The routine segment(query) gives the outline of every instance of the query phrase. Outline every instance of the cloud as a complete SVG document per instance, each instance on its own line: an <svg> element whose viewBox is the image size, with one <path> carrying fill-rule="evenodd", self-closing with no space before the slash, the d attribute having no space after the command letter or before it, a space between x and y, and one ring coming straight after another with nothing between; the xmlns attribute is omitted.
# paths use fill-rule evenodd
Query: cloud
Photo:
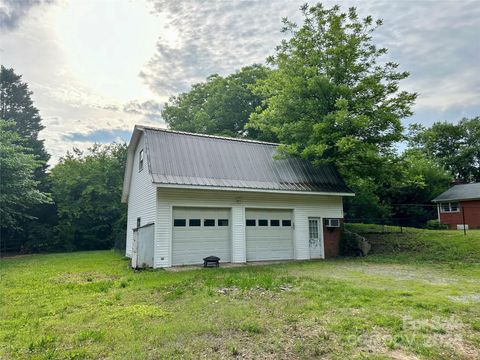
<svg viewBox="0 0 480 360"><path fill-rule="evenodd" d="M149 100L147 101L141 102L137 100L134 100L127 103L123 106L123 111L127 113L136 114L141 115L153 121L157 121L161 120L161 111L163 106L157 102L153 100Z"/></svg>
<svg viewBox="0 0 480 360"><path fill-rule="evenodd" d="M85 133L81 133L77 132L65 135L64 135L63 139L68 141L83 142L107 143L116 142L126 142L130 139L131 135L131 131L124 130L120 129L100 129Z"/></svg>
<svg viewBox="0 0 480 360"><path fill-rule="evenodd" d="M146 84L159 96L170 96L188 89L192 84L203 80L213 73L226 74L253 63L263 62L281 39L281 18L298 12L300 4L283 0L272 2L242 1L217 1L207 2L190 0L178 2L166 1L153 1L154 13L166 20L166 28L176 35L174 43L161 33L159 37L155 54L140 73Z"/></svg>
<svg viewBox="0 0 480 360"><path fill-rule="evenodd" d="M35 105L39 108L45 128L40 135L52 157L52 164L74 146L84 150L96 140L119 139L128 140L134 124L164 125L161 116L162 104L171 96L186 91L195 83L214 73L225 75L253 63L263 63L283 38L281 19L287 17L300 25L302 18L299 9L305 0L252 1L248 0L216 1L185 0L179 1L162 0L132 1L126 0L106 1L0 0L0 47L2 64L15 69L29 85ZM477 35L480 24L480 1L403 1L377 0L367 1L341 0L342 10L355 5L360 15L384 19L384 25L373 34L375 42L390 49L386 59L398 62L402 70L409 70L412 76L401 84L401 88L420 93L413 117L404 122L418 121L426 125L439 120L453 121L480 114L480 69L478 65L480 46ZM321 1L328 7L336 4L337 0ZM53 2L53 6L41 6Z"/></svg>
<svg viewBox="0 0 480 360"><path fill-rule="evenodd" d="M153 0L155 14L165 19L168 28L178 35L173 43L160 34L155 54L140 73L146 84L159 96L169 96L188 90L192 84L203 80L212 73L227 74L243 66L264 61L284 36L280 32L282 16L301 24L300 3L282 0L269 2L237 1L213 1L209 2L190 0L175 2L164 0ZM384 19L384 25L374 33L374 40L390 50L385 60L399 61L402 70L409 70L412 76L401 84L402 88L420 93L415 110L434 109L444 111L480 105L480 68L478 64L480 49L478 30L480 26L480 1L442 1L441 6L436 2L351 1L342 1L342 10L346 11L351 6L356 6L360 16L372 15ZM336 1L325 1L325 6L332 6Z"/></svg>
<svg viewBox="0 0 480 360"><path fill-rule="evenodd" d="M31 8L37 6L44 4L52 3L55 0L3 0L3 4L4 5L0 4L0 30L13 30L18 26L21 19L26 16Z"/></svg>

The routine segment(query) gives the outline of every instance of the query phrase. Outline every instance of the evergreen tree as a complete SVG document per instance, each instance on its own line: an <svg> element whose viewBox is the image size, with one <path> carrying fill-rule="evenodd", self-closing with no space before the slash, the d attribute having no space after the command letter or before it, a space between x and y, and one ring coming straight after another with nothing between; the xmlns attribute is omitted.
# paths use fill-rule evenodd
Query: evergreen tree
<svg viewBox="0 0 480 360"><path fill-rule="evenodd" d="M0 118L6 120L16 122L11 131L17 132L24 141L25 148L32 152L36 160L38 160L38 169L36 173L37 177L42 177L46 167L49 156L44 147L43 140L38 139L39 132L45 127L41 123L41 118L39 114L39 110L34 106L31 97L32 93L28 88L27 83L23 82L21 75L16 75L13 68L7 69L2 65L0 71Z"/></svg>
<svg viewBox="0 0 480 360"><path fill-rule="evenodd" d="M10 121L0 120L0 210L0 226L2 230L7 229L13 230L21 227L22 221L32 219L29 211L32 206L38 204L49 203L49 196L38 190L38 183L34 178L34 169L38 166L39 160L36 160L27 147L21 145L22 139L20 135L14 131L15 124Z"/></svg>

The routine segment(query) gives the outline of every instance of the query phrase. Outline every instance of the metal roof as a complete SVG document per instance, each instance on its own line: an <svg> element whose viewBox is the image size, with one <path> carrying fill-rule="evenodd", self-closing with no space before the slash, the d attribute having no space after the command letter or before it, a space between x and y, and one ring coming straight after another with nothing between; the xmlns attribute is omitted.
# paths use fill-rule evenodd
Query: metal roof
<svg viewBox="0 0 480 360"><path fill-rule="evenodd" d="M463 184L459 185L455 185L431 201L436 202L446 201L455 200L453 201L462 200L469 200L480 199L480 183Z"/></svg>
<svg viewBox="0 0 480 360"><path fill-rule="evenodd" d="M353 194L333 166L327 166L313 167L309 161L291 157L280 159L275 158L277 144L257 141L214 136L174 131L156 128L144 127L147 160L154 183L162 184L224 188L312 192L341 193Z"/></svg>

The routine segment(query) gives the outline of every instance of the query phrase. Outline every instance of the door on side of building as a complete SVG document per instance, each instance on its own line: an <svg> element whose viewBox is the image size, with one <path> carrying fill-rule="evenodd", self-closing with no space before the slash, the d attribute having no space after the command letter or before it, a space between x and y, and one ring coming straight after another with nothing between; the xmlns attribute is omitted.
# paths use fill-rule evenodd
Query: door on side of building
<svg viewBox="0 0 480 360"><path fill-rule="evenodd" d="M310 259L319 259L324 257L323 241L322 226L321 218L313 217L309 217L308 221L309 227L309 239Z"/></svg>

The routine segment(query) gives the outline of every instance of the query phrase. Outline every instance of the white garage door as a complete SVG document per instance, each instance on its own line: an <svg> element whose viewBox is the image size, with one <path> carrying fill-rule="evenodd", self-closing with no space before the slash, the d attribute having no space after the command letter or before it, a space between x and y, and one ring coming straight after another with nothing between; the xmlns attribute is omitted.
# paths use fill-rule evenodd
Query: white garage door
<svg viewBox="0 0 480 360"><path fill-rule="evenodd" d="M222 262L228 262L231 260L230 233L230 209L214 208L196 208L174 207L173 215L172 265L198 264L203 262L202 258L212 255L220 257Z"/></svg>
<svg viewBox="0 0 480 360"><path fill-rule="evenodd" d="M247 261L264 260L274 260L293 259L294 255L293 250L292 210L256 209L246 209L246 239Z"/></svg>

